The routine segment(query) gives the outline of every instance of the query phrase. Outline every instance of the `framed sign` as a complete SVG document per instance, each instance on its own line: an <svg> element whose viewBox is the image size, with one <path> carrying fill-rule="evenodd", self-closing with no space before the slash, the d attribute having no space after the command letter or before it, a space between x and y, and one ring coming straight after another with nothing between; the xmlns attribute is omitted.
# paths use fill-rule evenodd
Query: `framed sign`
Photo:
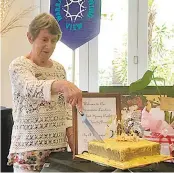
<svg viewBox="0 0 174 173"><path fill-rule="evenodd" d="M82 99L83 105L83 113L84 113L91 124L100 136L100 137L104 139L109 137L106 136L107 127L111 119L113 118L115 122L114 125L115 131L117 127L116 124L116 120L121 120L121 98L119 94L105 93L83 93L83 101ZM81 115L77 112L77 108L73 107L73 120L74 140L74 149L73 158L75 158L75 155L82 154L83 152L88 151L88 142L94 139L95 139L88 127L87 127L85 123L83 123Z"/></svg>

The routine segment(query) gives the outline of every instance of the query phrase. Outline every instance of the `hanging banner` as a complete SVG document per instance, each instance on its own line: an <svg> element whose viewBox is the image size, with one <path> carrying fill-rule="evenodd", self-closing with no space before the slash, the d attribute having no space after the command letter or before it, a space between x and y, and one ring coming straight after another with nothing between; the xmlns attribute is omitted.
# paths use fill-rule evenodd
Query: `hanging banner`
<svg viewBox="0 0 174 173"><path fill-rule="evenodd" d="M50 0L50 12L57 20L61 28L63 34L62 37L61 41L66 45L73 50L81 46L95 37L99 34L100 30L101 5L101 0Z"/></svg>

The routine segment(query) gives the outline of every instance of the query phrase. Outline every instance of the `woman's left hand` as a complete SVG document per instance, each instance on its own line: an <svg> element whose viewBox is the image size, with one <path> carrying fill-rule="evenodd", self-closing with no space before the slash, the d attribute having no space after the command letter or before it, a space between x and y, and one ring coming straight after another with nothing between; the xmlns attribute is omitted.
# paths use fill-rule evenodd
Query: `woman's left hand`
<svg viewBox="0 0 174 173"><path fill-rule="evenodd" d="M73 141L73 135L74 137L73 132L73 128L72 127L68 127L66 130L66 134L68 141L69 146L72 152L73 152L74 148Z"/></svg>

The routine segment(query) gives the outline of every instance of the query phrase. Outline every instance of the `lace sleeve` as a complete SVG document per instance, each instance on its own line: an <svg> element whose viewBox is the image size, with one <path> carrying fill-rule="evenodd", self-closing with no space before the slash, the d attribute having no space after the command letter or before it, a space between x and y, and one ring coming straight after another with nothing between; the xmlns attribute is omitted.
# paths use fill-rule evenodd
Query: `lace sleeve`
<svg viewBox="0 0 174 173"><path fill-rule="evenodd" d="M66 103L66 113L67 111L66 118L66 128L71 127L72 127L72 106L71 105Z"/></svg>
<svg viewBox="0 0 174 173"><path fill-rule="evenodd" d="M51 86L54 81L55 80L38 80L35 76L30 69L30 67L26 66L26 65L19 62L12 62L9 67L9 72L12 88L13 91L18 91L23 95L26 97L34 99L40 99L46 101L51 101Z"/></svg>
<svg viewBox="0 0 174 173"><path fill-rule="evenodd" d="M68 127L72 127L72 106L69 104L65 102L66 108L66 125L67 129ZM66 72L64 68L63 67L63 71L64 73L65 79L67 79L66 74Z"/></svg>

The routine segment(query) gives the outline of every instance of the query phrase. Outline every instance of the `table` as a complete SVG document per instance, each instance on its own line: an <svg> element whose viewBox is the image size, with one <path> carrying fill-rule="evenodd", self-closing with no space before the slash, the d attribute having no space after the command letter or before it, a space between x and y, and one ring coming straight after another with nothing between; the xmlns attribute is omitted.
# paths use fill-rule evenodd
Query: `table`
<svg viewBox="0 0 174 173"><path fill-rule="evenodd" d="M97 164L93 162L87 161L73 161L72 158L72 153L70 152L66 152L62 153L52 153L48 159L44 167L41 172L129 172L129 170L116 170L115 168L111 167L104 166ZM151 165L144 167L131 169L132 172L174 172L174 163L167 163L164 162L153 165Z"/></svg>
<svg viewBox="0 0 174 173"><path fill-rule="evenodd" d="M8 166L7 163L8 160L7 157L9 153L9 150L11 141L11 137L13 122L12 114L12 110L11 108L1 107L0 105L1 115L1 161L0 172L13 172L13 166Z"/></svg>

